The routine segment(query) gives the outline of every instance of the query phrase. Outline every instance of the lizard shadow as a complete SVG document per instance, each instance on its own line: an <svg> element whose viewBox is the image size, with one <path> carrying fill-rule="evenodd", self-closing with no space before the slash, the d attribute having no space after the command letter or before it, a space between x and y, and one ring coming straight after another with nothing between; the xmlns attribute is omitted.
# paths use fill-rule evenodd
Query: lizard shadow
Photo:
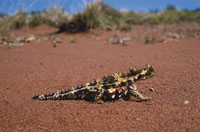
<svg viewBox="0 0 200 132"><path fill-rule="evenodd" d="M129 96L125 96L121 98L113 98L115 99L109 98L105 99L101 99L102 103L111 102L113 102L117 101L121 99L125 101L128 101L141 102L141 100L138 100L134 98L132 98ZM54 101L67 101L68 100L68 101L72 100L77 101L81 101L82 100L90 103L94 103L98 104L100 103L95 102L95 99L91 97L86 97L88 98L82 98L70 99L63 99L65 98L59 99L54 99ZM46 101L48 100L44 100L42 101Z"/></svg>

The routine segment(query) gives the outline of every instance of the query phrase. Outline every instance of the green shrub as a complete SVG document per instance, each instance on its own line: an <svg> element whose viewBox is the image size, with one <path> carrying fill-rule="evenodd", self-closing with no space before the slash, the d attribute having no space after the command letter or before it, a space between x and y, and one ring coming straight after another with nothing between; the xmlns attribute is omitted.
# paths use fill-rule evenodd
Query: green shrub
<svg viewBox="0 0 200 132"><path fill-rule="evenodd" d="M124 17L124 21L129 24L144 24L143 15L142 13L130 12L128 12Z"/></svg>
<svg viewBox="0 0 200 132"><path fill-rule="evenodd" d="M160 14L159 19L161 22L162 23L166 23L171 24L169 23L174 23L178 22L179 18L177 12L178 11L170 11L166 10L164 11Z"/></svg>
<svg viewBox="0 0 200 132"><path fill-rule="evenodd" d="M145 19L144 17L144 22L142 23L147 24L160 24L160 22L159 18L158 13L149 13L151 14L147 14L146 17Z"/></svg>
<svg viewBox="0 0 200 132"><path fill-rule="evenodd" d="M99 2L93 2L95 3L87 4L85 9L83 12L75 14L70 21L67 22L62 24L59 28L61 30L59 30L60 32L63 31L75 33L78 32L82 32L92 28L101 27L107 30L111 30L112 28L116 28L118 27L123 23L123 25L121 25L121 29L124 28L125 28L125 24L123 22L120 21L124 20L122 18L123 16L121 12L103 3Z"/></svg>
<svg viewBox="0 0 200 132"><path fill-rule="evenodd" d="M95 4L96 5L92 4L88 4L87 3L86 8L83 12L75 14L70 21L66 21L61 24L57 27L59 27L59 32L69 32L73 33L86 31L87 29L94 28L99 26L99 22L97 18L98 18L100 11L99 5Z"/></svg>
<svg viewBox="0 0 200 132"><path fill-rule="evenodd" d="M176 11L176 7L172 5L168 5L165 10L170 11Z"/></svg>
<svg viewBox="0 0 200 132"><path fill-rule="evenodd" d="M64 9L61 8L56 6L52 6L51 8L44 10L46 11L41 12L41 16L43 20L44 23L51 26L56 26L56 27L61 25L68 20L68 16L65 14Z"/></svg>
<svg viewBox="0 0 200 132"><path fill-rule="evenodd" d="M24 12L18 12L14 15L10 16L5 16L2 18L0 18L0 28L1 26L0 31L0 35L6 35L9 30L18 29L24 26L25 24L26 26L26 13Z"/></svg>
<svg viewBox="0 0 200 132"><path fill-rule="evenodd" d="M40 13L41 12L33 12L29 15L28 20L28 26L33 27L35 27L45 23Z"/></svg>
<svg viewBox="0 0 200 132"><path fill-rule="evenodd" d="M103 23L104 25L104 21L106 21L105 25L107 23L112 23L114 27L115 24L115 26L120 24L120 20L122 20L122 16L123 17L121 12L103 3L102 3L101 7L102 5L101 12L101 16L102 20L100 20L102 25Z"/></svg>
<svg viewBox="0 0 200 132"><path fill-rule="evenodd" d="M11 29L18 29L24 26L25 24L26 26L26 13L21 11L19 12L17 12L13 17L12 15L9 19L8 17L9 21L8 21L10 24Z"/></svg>

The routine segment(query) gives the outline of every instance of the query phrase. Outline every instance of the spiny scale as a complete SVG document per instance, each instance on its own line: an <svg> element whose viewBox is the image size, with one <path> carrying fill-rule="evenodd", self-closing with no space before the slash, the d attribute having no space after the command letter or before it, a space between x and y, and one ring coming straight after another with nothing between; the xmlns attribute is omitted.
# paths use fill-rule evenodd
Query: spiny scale
<svg viewBox="0 0 200 132"><path fill-rule="evenodd" d="M97 79L90 83L82 84L82 85L72 89L58 92L50 94L41 95L37 95L33 97L33 99L44 100L63 100L78 99L82 99L96 103L101 103L108 100L115 100L120 98L124 98L128 97L133 96L143 101L149 100L151 98L145 97L137 90L135 83L135 82L140 80L144 80L152 77L155 73L153 67L148 64L143 68L137 68L133 67L129 68L129 72L125 73L114 74L106 77L105 76L101 79Z"/></svg>

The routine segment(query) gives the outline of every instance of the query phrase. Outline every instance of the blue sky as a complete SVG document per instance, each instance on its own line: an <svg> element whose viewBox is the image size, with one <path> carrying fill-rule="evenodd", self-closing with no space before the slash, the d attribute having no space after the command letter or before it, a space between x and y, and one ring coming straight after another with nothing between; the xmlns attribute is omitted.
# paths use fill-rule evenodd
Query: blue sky
<svg viewBox="0 0 200 132"><path fill-rule="evenodd" d="M83 9L84 9L84 2L90 2L93 0L0 0L0 13L13 13L17 11L18 10L35 11L40 11L50 7L53 5L56 5L61 7L65 9L66 12L74 13ZM170 5L174 5L176 8L181 9L187 9L192 10L198 8L200 8L200 0L103 0L105 4L106 3L118 9L126 8L126 9L130 10L146 12L153 10L161 10L165 8L166 6Z"/></svg>

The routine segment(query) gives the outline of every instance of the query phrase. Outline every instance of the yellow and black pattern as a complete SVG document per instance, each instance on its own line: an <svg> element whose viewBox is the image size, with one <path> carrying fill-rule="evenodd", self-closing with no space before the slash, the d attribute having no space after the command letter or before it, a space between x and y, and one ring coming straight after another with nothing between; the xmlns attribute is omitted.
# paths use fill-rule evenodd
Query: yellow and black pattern
<svg viewBox="0 0 200 132"><path fill-rule="evenodd" d="M59 91L55 93L42 95L37 95L33 97L33 99L44 100L63 100L78 99L82 99L96 103L102 103L109 100L116 100L120 98L124 98L128 99L132 96L136 97L137 98L141 100L139 101L145 101L150 99L149 97L145 97L138 91L136 86L135 83L136 82L140 80L144 80L152 77L155 73L154 69L151 65L147 64L144 68L137 68L133 67L129 68L129 72L125 74L123 73L115 74L105 77L101 79L97 79L92 82L88 83L85 84L72 89L63 91Z"/></svg>

